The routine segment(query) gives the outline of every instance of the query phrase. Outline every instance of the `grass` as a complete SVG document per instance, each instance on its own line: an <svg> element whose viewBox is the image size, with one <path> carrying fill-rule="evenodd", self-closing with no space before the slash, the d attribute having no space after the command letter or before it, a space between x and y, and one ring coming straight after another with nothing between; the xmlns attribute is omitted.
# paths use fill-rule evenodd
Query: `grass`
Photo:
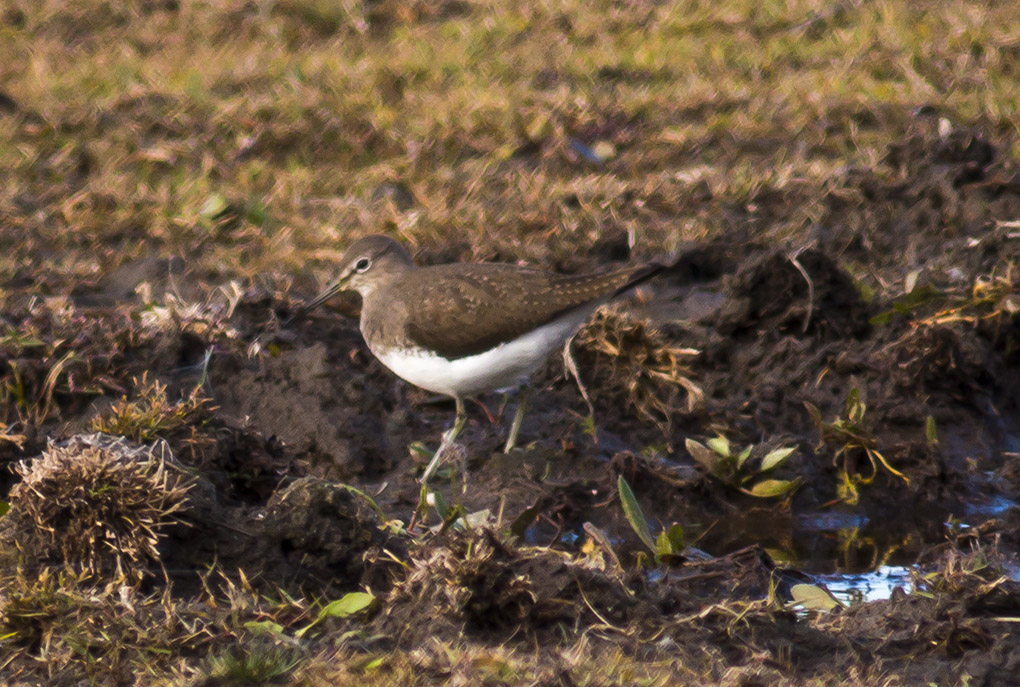
<svg viewBox="0 0 1020 687"><path fill-rule="evenodd" d="M18 112L0 118L0 161L15 181L0 191L0 205L27 241L7 242L0 275L9 278L47 242L57 247L45 291L92 281L121 262L156 251L182 255L207 273L250 280L261 274L321 269L355 236L386 228L430 250L454 235L472 236L452 257L505 257L564 262L608 232L639 228L638 245L646 251L672 250L680 240L701 238L720 230L722 205L751 205L760 192L812 186L843 165L874 164L908 124L915 108L930 103L951 120L982 123L1003 135L1016 132L1018 22L1010 3L843 3L785 2L714 4L464 2L412 7L296 0L250 4L220 0L199 4L128 6L104 0L77 3L15 1L2 32L0 89L17 102ZM599 166L572 153L571 142L611 143L616 155ZM788 231L802 227L818 209L809 202L785 218Z"/></svg>
<svg viewBox="0 0 1020 687"><path fill-rule="evenodd" d="M681 409L690 415L704 408L704 392L690 377L689 362L699 354L697 350L681 348L670 342L645 322L628 316L622 308L602 308L594 315L591 322L578 334L572 355L583 358L591 379L580 378L580 385L592 382L602 390L598 399L601 405L613 408L625 407L634 415L660 428L665 436L669 436L671 420Z"/></svg>
<svg viewBox="0 0 1020 687"><path fill-rule="evenodd" d="M88 441L76 440L65 446L52 446L34 461L21 463L16 469L22 479L11 491L12 508L6 517L13 521L23 564L32 568L58 560L77 573L109 577L121 584L137 583L146 575L147 566L160 560L158 545L167 528L179 523L188 505L186 496L192 481L164 456L165 447L138 447L115 438L93 435Z"/></svg>
<svg viewBox="0 0 1020 687"><path fill-rule="evenodd" d="M130 400L125 396L105 413L95 417L89 425L92 430L126 437L136 442L146 443L168 435L189 425L200 422L208 415L210 400L201 396L199 386L192 390L187 396L176 402L168 400L166 385L156 380L150 380L143 374L143 378L134 380L137 388L136 397Z"/></svg>

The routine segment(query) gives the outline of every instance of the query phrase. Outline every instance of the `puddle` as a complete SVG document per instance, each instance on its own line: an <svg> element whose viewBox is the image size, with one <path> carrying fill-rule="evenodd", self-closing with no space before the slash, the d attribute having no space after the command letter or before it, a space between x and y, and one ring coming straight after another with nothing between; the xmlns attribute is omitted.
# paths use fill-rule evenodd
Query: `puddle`
<svg viewBox="0 0 1020 687"><path fill-rule="evenodd" d="M880 566L876 571L861 573L841 573L816 576L819 582L823 583L834 596L845 604L851 605L863 602L884 600L890 598L894 589L900 586L905 592L910 592L912 588L910 573L911 568L906 566Z"/></svg>
<svg viewBox="0 0 1020 687"><path fill-rule="evenodd" d="M980 502L972 502L967 504L964 511L965 515L971 517L979 516L984 517L992 517L1001 515L1008 510L1017 506L1016 501L1001 495L993 495Z"/></svg>

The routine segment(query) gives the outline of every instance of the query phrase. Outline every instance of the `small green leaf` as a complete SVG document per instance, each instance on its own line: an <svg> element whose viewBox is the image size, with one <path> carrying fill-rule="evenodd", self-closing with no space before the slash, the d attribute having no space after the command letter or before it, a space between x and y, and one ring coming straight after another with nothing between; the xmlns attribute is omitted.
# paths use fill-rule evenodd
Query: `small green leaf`
<svg viewBox="0 0 1020 687"><path fill-rule="evenodd" d="M368 673L377 671L384 663L386 659L386 655L381 655L366 662L360 667L361 671Z"/></svg>
<svg viewBox="0 0 1020 687"><path fill-rule="evenodd" d="M278 623L271 621L248 621L243 624L243 627L255 634L259 634L270 635L276 637L281 637L285 636L283 626Z"/></svg>
<svg viewBox="0 0 1020 687"><path fill-rule="evenodd" d="M860 399L860 395L859 388L855 386L850 390L846 399L846 410L847 418L856 423L863 415L864 411L863 405Z"/></svg>
<svg viewBox="0 0 1020 687"><path fill-rule="evenodd" d="M440 518L445 521L449 519L451 515L450 509L446 502L441 492L433 491L428 493L431 498L432 504Z"/></svg>
<svg viewBox="0 0 1020 687"><path fill-rule="evenodd" d="M680 553L686 546L683 526L675 523L667 531L667 535L670 541L673 553Z"/></svg>
<svg viewBox="0 0 1020 687"><path fill-rule="evenodd" d="M9 502L5 501L0 501L0 516L6 515L10 511L10 506Z"/></svg>
<svg viewBox="0 0 1020 687"><path fill-rule="evenodd" d="M875 301L877 294L876 290L868 284L856 280L854 284L862 301L867 304L873 303Z"/></svg>
<svg viewBox="0 0 1020 687"><path fill-rule="evenodd" d="M209 195L205 200L200 210L200 216L207 219L215 219L224 213L229 207L227 200L222 194L215 192Z"/></svg>
<svg viewBox="0 0 1020 687"><path fill-rule="evenodd" d="M729 457L730 455L730 445L728 439L722 436L720 436L707 440L707 446L720 456Z"/></svg>
<svg viewBox="0 0 1020 687"><path fill-rule="evenodd" d="M816 585L802 583L791 586L791 593L794 603L802 607L807 610L815 610L826 611L843 607L843 604L834 597L827 591Z"/></svg>
<svg viewBox="0 0 1020 687"><path fill-rule="evenodd" d="M655 557L658 562L671 562L681 553L685 545L682 525L674 524L672 526L661 531L656 538L656 555Z"/></svg>
<svg viewBox="0 0 1020 687"><path fill-rule="evenodd" d="M413 441L408 447L409 452L415 457L422 462L427 462L431 460L435 453L429 449L422 441Z"/></svg>
<svg viewBox="0 0 1020 687"><path fill-rule="evenodd" d="M642 511L630 486L621 474L618 478L618 491L625 516L632 528L653 555L656 554L657 549Z"/></svg>
<svg viewBox="0 0 1020 687"><path fill-rule="evenodd" d="M327 617L345 617L366 609L371 605L375 598L372 594L365 592L352 592L345 595L341 598L326 605L319 613L318 620L321 620Z"/></svg>
<svg viewBox="0 0 1020 687"><path fill-rule="evenodd" d="M782 448L774 450L767 454L762 460L760 471L765 472L773 469L777 467L796 451L796 447L790 447L788 448Z"/></svg>
<svg viewBox="0 0 1020 687"><path fill-rule="evenodd" d="M514 519L509 528L511 533L518 538L523 538L527 530L536 519L541 510L542 501L540 500L524 511Z"/></svg>
<svg viewBox="0 0 1020 687"><path fill-rule="evenodd" d="M824 422L822 418L820 410L810 402L804 401L804 406L816 427L821 431L824 426Z"/></svg>
<svg viewBox="0 0 1020 687"><path fill-rule="evenodd" d="M692 439L687 439L685 445L688 451L695 460L714 474L717 470L717 464L720 460L719 456L704 445Z"/></svg>
<svg viewBox="0 0 1020 687"><path fill-rule="evenodd" d="M251 200L245 208L245 217L247 221L256 226L261 227L265 225L269 218L268 208L259 200Z"/></svg>
<svg viewBox="0 0 1020 687"><path fill-rule="evenodd" d="M894 301L890 310L878 314L870 318L869 322L874 325L886 325L897 315L906 314L924 305L943 300L945 296L942 292L929 285L919 286L915 283L910 291Z"/></svg>
<svg viewBox="0 0 1020 687"><path fill-rule="evenodd" d="M797 557L789 551L781 548L768 547L764 547L764 551L775 564L782 566L794 566L797 562Z"/></svg>
<svg viewBox="0 0 1020 687"><path fill-rule="evenodd" d="M753 445L748 445L737 457L737 470L740 470L750 455L753 449Z"/></svg>
<svg viewBox="0 0 1020 687"><path fill-rule="evenodd" d="M751 494L760 498L771 498L783 496L795 489L799 486L800 482L799 480L764 480L755 484L751 489Z"/></svg>
<svg viewBox="0 0 1020 687"><path fill-rule="evenodd" d="M365 592L351 592L323 607L314 621L304 628L298 630L295 634L296 638L301 638L313 627L329 617L336 617L341 618L349 616L366 609L374 602L375 596Z"/></svg>
<svg viewBox="0 0 1020 687"><path fill-rule="evenodd" d="M926 420L926 439L929 447L934 447L938 442L938 435L936 422L933 416L929 415Z"/></svg>
<svg viewBox="0 0 1020 687"><path fill-rule="evenodd" d="M655 539L655 557L657 561L661 561L671 556L674 552L666 530L662 530Z"/></svg>

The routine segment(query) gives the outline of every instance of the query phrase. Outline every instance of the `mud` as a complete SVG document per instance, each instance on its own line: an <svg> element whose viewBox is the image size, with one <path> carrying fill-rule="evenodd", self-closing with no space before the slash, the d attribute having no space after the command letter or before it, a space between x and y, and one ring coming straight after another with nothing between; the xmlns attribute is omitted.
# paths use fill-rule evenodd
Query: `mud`
<svg viewBox="0 0 1020 687"><path fill-rule="evenodd" d="M635 402L633 363L614 366L583 341L576 357L594 413L556 359L538 377L518 452L498 453L514 406L493 395L472 406L455 463L441 471L436 491L484 523L465 533L433 511L417 513L423 455L408 448L418 440L433 448L452 417L452 405L396 380L366 350L354 320L328 310L282 330L278 324L295 304L263 293L245 293L230 308L215 303L150 324L122 299L170 265L144 262L61 300L9 296L0 367L22 400L8 404L0 460L7 466L37 456L48 442L84 432L147 372L166 382L172 399L198 389L213 400L207 414L161 436L180 463L197 475L184 529L169 530L161 541L162 582L152 569L148 584L196 590L202 570L214 563L233 576L240 569L255 587L318 595L368 588L382 600L368 622L385 645L411 651L433 638L519 645L570 643L581 636L651 658L668 651L704 665L717 681L731 669L760 671L728 678L734 684L754 684L762 674L807 680L835 667L855 675L896 673L902 684L921 685L969 674L972 684L1007 684L1018 668L1015 507L1020 500L1019 288L1014 281L1020 243L1007 224L1020 216L1020 173L980 132L960 129L942 137L924 118L875 170L851 169L830 181L808 242L783 246L757 243L749 224L734 220L727 236L684 252L671 271L627 307L645 319L625 345L686 350L681 369L689 387L645 388ZM875 567L896 557L923 563L913 592L809 618L786 607L790 586L805 578L794 569L820 546L839 569ZM749 467L780 446L798 449L771 477L800 481L789 499L761 499L706 473L686 451L685 439L705 440L721 434L737 447L753 446ZM620 474L631 484L654 529L681 522L691 542L718 558L703 560L693 549L654 574L620 507L616 484ZM758 216L788 221L797 200L780 193L756 199ZM626 245L610 240L588 254L589 266L626 256ZM17 509L16 472L4 470L0 485ZM984 525L983 504L997 500L1007 507ZM974 531L946 543L946 523ZM831 541L823 546L803 537L818 530ZM339 637L353 621L335 621L330 632ZM811 525L831 515L834 527Z"/></svg>

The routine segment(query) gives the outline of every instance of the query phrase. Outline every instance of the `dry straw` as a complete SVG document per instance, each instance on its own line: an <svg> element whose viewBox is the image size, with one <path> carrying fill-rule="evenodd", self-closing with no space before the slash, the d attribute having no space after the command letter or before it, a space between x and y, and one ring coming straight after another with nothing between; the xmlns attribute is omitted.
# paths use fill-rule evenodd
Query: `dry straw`
<svg viewBox="0 0 1020 687"><path fill-rule="evenodd" d="M150 564L161 560L158 545L167 528L180 522L187 505L187 494L193 483L176 465L164 441L146 446L132 444L122 438L99 434L77 436L60 446L52 445L34 460L21 462L16 469L23 480L10 491L11 516L16 519L18 548L27 559L45 563L61 562L78 572L106 576L133 583L144 578Z"/></svg>

